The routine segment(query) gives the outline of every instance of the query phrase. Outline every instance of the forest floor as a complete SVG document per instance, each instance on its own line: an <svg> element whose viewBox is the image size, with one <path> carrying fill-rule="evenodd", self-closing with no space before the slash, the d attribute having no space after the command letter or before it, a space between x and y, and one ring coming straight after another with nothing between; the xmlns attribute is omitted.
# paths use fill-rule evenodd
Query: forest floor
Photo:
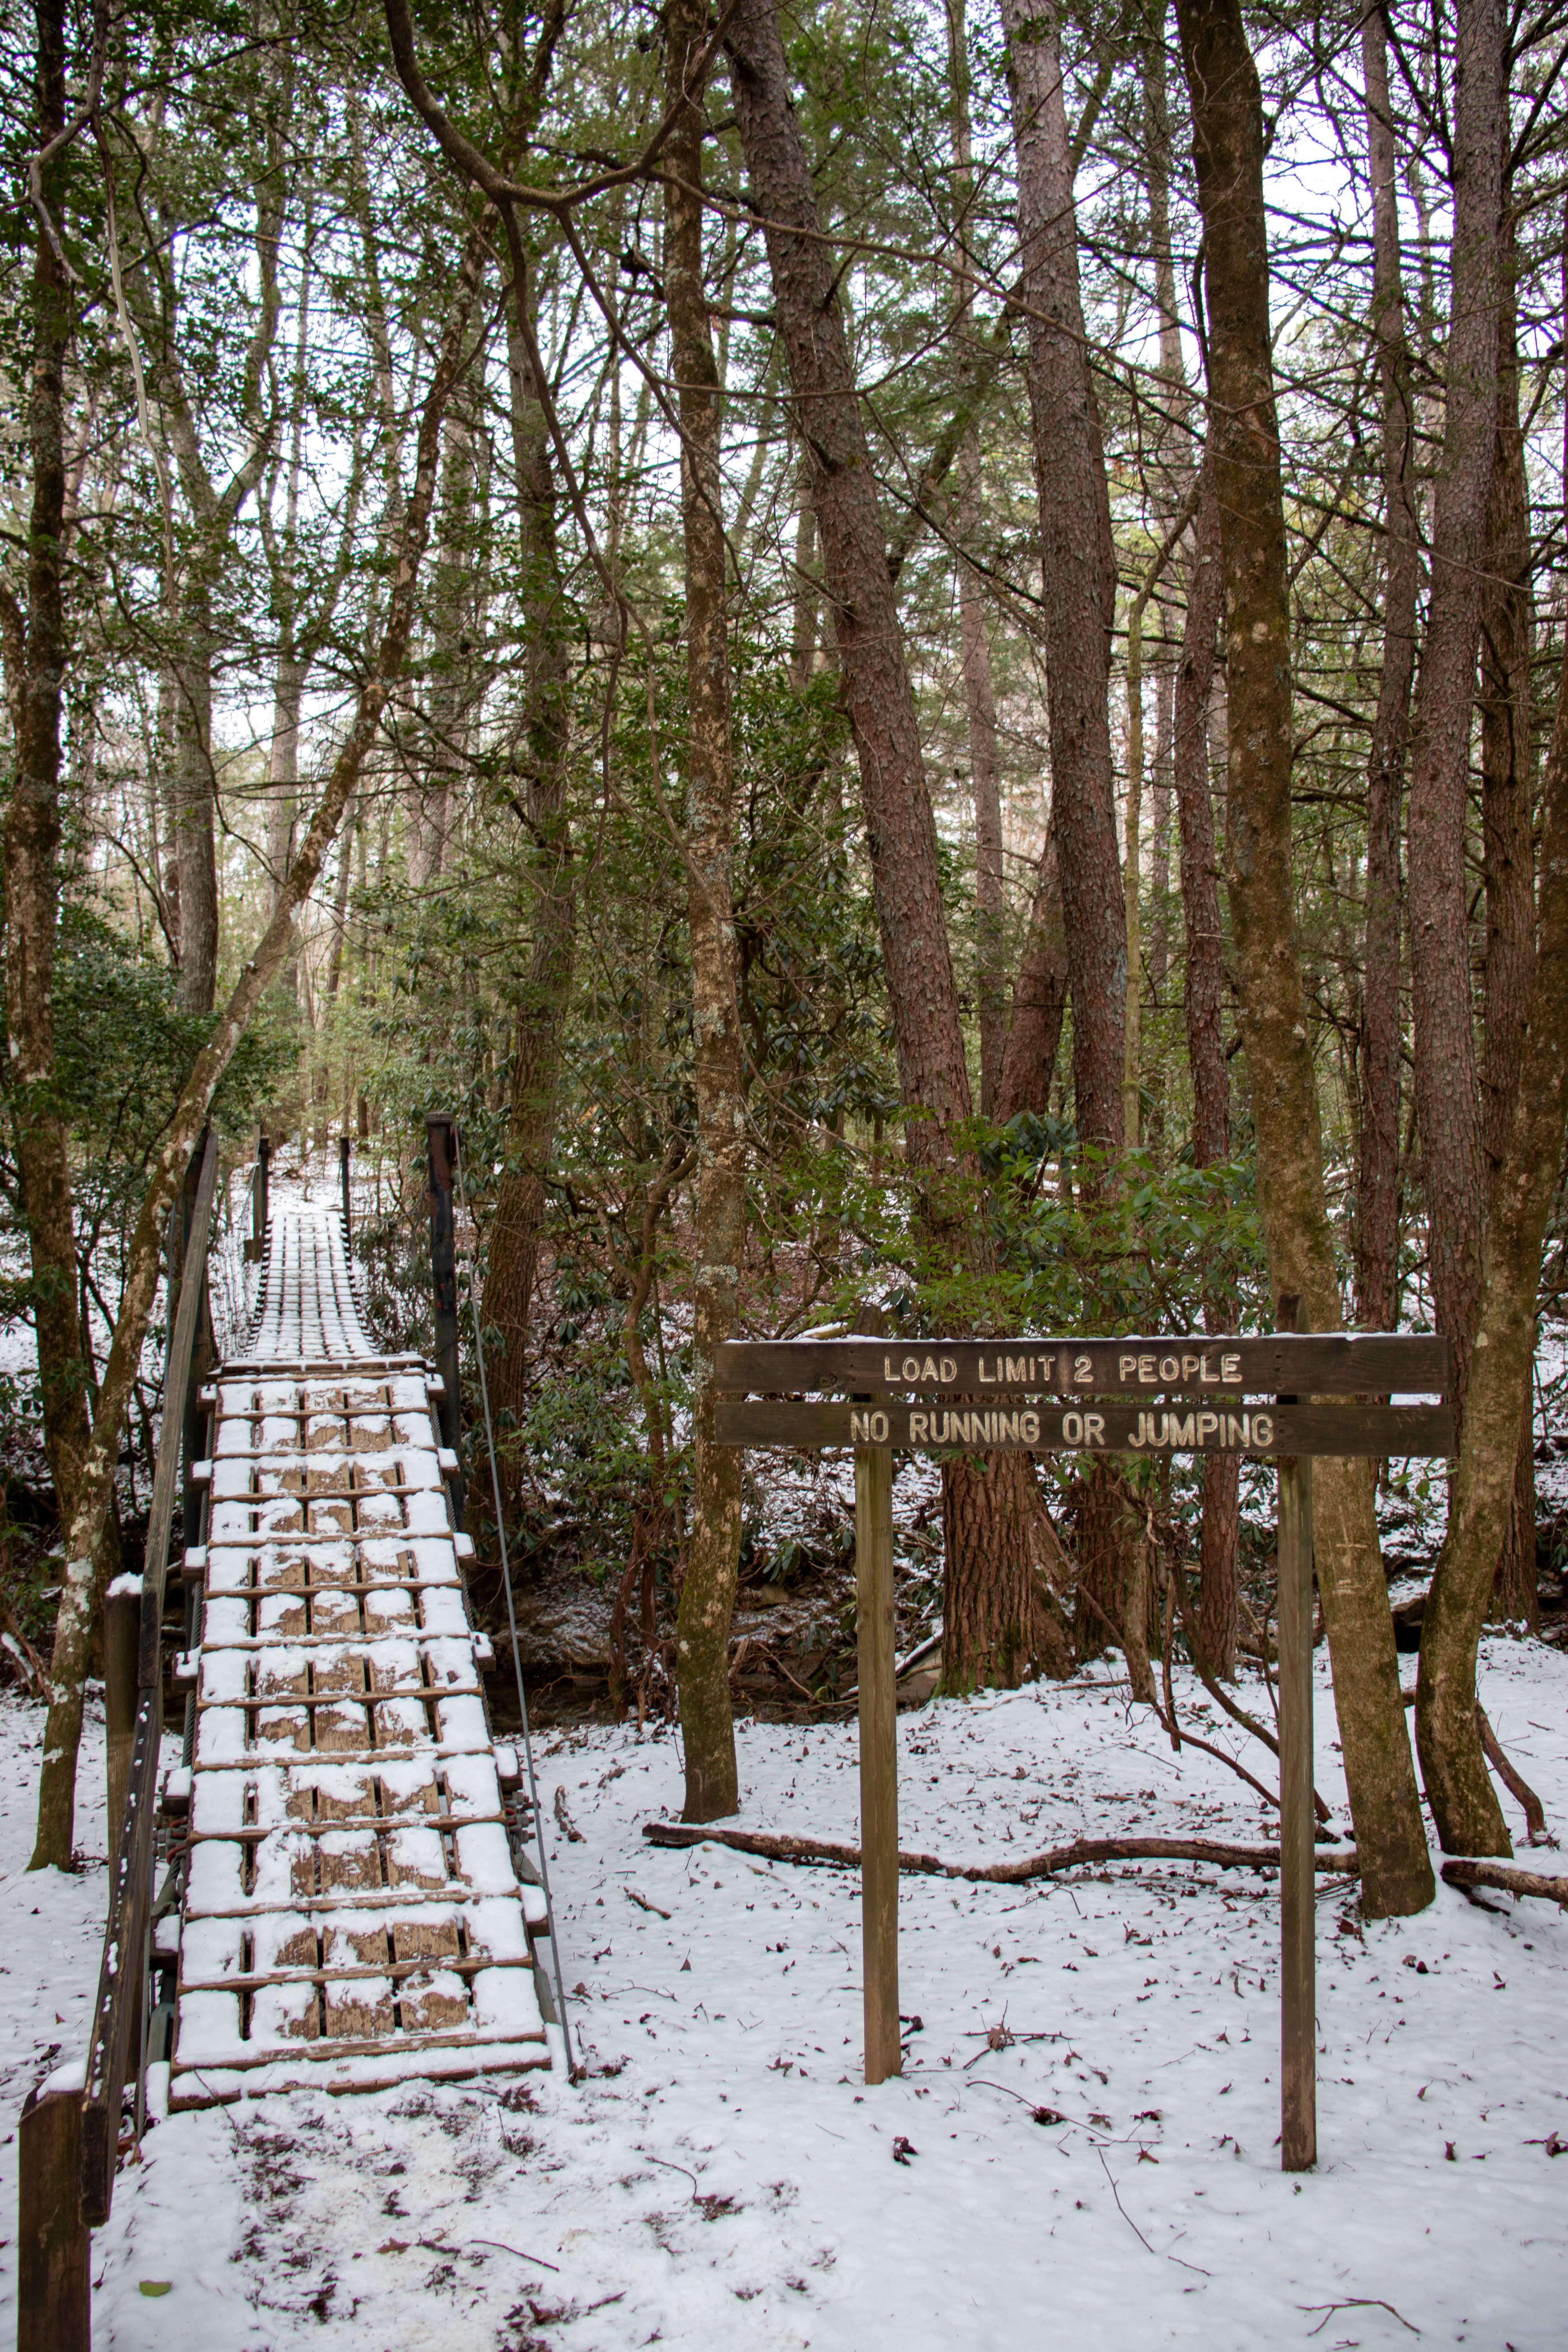
<svg viewBox="0 0 1568 2352"><path fill-rule="evenodd" d="M556 1728L539 1757L574 2033L587 2079L422 2086L342 2099L302 2094L155 2122L93 2247L98 2347L283 2352L303 2345L372 2352L618 2352L635 2346L879 2352L1014 2346L1053 2333L1079 2347L1461 2345L1545 2352L1562 2344L1568 2267L1556 2150L1568 2154L1568 1917L1539 1901L1479 1909L1449 1887L1416 1919L1360 1926L1349 1885L1325 1882L1319 1899L1320 2168L1303 2179L1278 2171L1278 1897L1271 1882L1237 1872L1125 1866L1017 1888L906 1878L900 1905L907 2074L870 2093L861 2084L858 1882L847 1874L766 1865L711 1846L678 1853L648 1847L642 1822L679 1811L680 1756L673 1735L604 1726ZM1268 1834L1258 1801L1217 1762L1170 1745L1102 1665L1097 1684L933 1703L900 1717L902 1842L959 1859L1026 1852L1087 1832ZM26 1874L41 1716L0 1698L0 2101L7 2124L55 2052L80 2050L98 1961L105 1887L102 1801L83 1803L81 1874ZM746 1825L853 1838L858 1805L852 1727L742 1723L739 1738ZM1568 1660L1543 1645L1492 1640L1483 1657L1484 1704L1559 1832L1568 1818ZM1319 1653L1319 1789L1343 1805L1325 1659ZM14 2290L15 2128L0 2148L0 2269ZM100 1786L101 1723L83 1748L83 1790ZM1200 1688L1183 1683L1183 1713L1217 1739Z"/></svg>

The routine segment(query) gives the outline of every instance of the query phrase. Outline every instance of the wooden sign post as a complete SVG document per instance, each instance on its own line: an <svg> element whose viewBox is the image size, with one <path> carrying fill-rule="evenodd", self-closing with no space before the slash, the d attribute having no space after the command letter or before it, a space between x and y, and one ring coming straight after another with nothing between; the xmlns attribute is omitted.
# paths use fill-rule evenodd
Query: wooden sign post
<svg viewBox="0 0 1568 2352"><path fill-rule="evenodd" d="M901 2072L899 2008L898 1914L899 1886L891 1450L886 1446L866 1445L856 1448L856 1537L865 2081L873 2084Z"/></svg>
<svg viewBox="0 0 1568 2352"><path fill-rule="evenodd" d="M865 2078L872 2085L900 2073L896 1727L891 1491L893 1451L1215 1453L1278 1459L1281 1943L1281 2164L1289 2171L1316 2163L1311 1456L1447 1455L1453 1447L1448 1340L1421 1334L1295 1334L1295 1299L1280 1299L1275 1337L1016 1338L980 1340L889 1339L869 1334L837 1340L724 1343L716 1352L715 1436L725 1444L855 1451ZM1436 1397L1437 1403L1397 1406L1368 1401L1391 1392Z"/></svg>

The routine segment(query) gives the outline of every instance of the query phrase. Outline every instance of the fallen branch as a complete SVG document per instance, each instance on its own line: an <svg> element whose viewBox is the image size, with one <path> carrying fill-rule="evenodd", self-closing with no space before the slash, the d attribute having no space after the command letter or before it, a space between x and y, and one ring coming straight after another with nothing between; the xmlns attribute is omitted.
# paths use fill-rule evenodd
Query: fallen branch
<svg viewBox="0 0 1568 2352"><path fill-rule="evenodd" d="M1484 1754L1524 1812L1527 1832L1531 1843L1547 1841L1546 1823L1542 1802L1505 1753L1483 1708L1478 1701L1477 1717Z"/></svg>
<svg viewBox="0 0 1568 2352"><path fill-rule="evenodd" d="M1542 1801L1507 1756L1484 1709L1478 1699L1476 1710L1479 1733L1486 1758L1525 1813L1527 1835L1531 1843L1557 1843L1548 1836ZM1408 1712L1416 1705L1416 1689L1403 1692L1404 1706Z"/></svg>
<svg viewBox="0 0 1568 2352"><path fill-rule="evenodd" d="M1146 1860L1200 1863L1221 1868L1278 1868L1280 1850L1275 1845L1245 1845L1198 1839L1125 1837L1080 1840L1017 1860L972 1864L951 1863L933 1855L900 1852L900 1873L1000 1884L1022 1884L1075 1867L1110 1861ZM850 1843L652 1820L644 1823L644 1835L653 1845L682 1849L704 1843L715 1843L760 1858L795 1864L860 1868L861 1848ZM1359 1863L1355 1848L1320 1852L1314 1858L1315 1870L1325 1874L1359 1875ZM1540 1881L1531 1891L1561 1883Z"/></svg>
<svg viewBox="0 0 1568 2352"><path fill-rule="evenodd" d="M1551 1876L1489 1861L1452 1859L1442 1862L1441 1875L1447 1883L1461 1887L1487 1886L1520 1895L1530 1895L1555 1902L1568 1910L1568 1876Z"/></svg>

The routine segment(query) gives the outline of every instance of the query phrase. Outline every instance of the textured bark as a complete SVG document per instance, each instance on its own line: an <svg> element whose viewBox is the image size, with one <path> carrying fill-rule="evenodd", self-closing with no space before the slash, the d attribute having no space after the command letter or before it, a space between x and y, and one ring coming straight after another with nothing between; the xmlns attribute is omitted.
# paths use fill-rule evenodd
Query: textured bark
<svg viewBox="0 0 1568 2352"><path fill-rule="evenodd" d="M413 492L395 540L387 617L374 665L357 698L354 716L272 916L191 1069L163 1137L128 1248L121 1307L100 1387L68 1538L64 1583L58 1612L39 1790L37 1842L29 1867L69 1867L72 1847L75 1781L89 1623L91 1563L110 1517L122 1423L131 1400L159 1280L165 1213L183 1181L195 1139L206 1121L215 1092L262 997L290 947L297 915L312 889L380 727L387 700L407 656L415 588L428 531L442 419L461 367L465 333L478 291L484 246L477 232L468 239L429 390L422 408Z"/></svg>
<svg viewBox="0 0 1568 2352"><path fill-rule="evenodd" d="M1461 1401L1480 1306L1481 1239L1485 1211L1483 1131L1473 1021L1466 856L1467 807L1484 556L1497 421L1498 262L1505 128L1502 0L1459 0L1456 15L1451 286L1443 447L1435 494L1427 635L1415 694L1409 816L1409 865L1415 1091L1432 1286L1438 1326L1452 1338Z"/></svg>
<svg viewBox="0 0 1568 2352"><path fill-rule="evenodd" d="M1193 115L1205 257L1212 464L1220 514L1226 632L1228 739L1226 866L1257 1140L1258 1197L1273 1291L1300 1297L1310 1329L1340 1328L1341 1301L1323 1187L1319 1112L1296 934L1290 833L1291 702L1288 565L1271 355L1261 95L1237 0L1178 0L1178 23ZM1324 1459L1314 1475L1316 1552L1349 1790L1363 1869L1363 1905L1373 1915L1411 1912L1430 1901L1434 1887L1400 1696L1395 1649L1369 1481L1358 1465Z"/></svg>
<svg viewBox="0 0 1568 2352"><path fill-rule="evenodd" d="M424 890L440 876L446 862L452 796L458 787L466 746L470 635L473 505L473 439L466 418L456 409L447 420L431 592L430 631L431 672L426 698L428 723L426 755L409 780L406 797L408 878L414 890Z"/></svg>
<svg viewBox="0 0 1568 2352"><path fill-rule="evenodd" d="M735 105L752 200L763 218L779 326L787 352L796 426L808 457L829 611L859 772L879 929L893 1018L900 1097L910 1111L909 1160L933 1173L952 1164L952 1128L972 1111L961 1019L945 927L932 814L924 775L916 710L866 434L852 373L837 285L839 264L822 236L814 185L793 107L773 0L742 0L728 34ZM947 1611L955 1622L1005 1565L987 1546L1045 1516L1026 1456L1009 1455L944 1463L944 1520L952 1534L946 1562ZM923 1215L927 1236L979 1264L988 1245L973 1217L955 1214L931 1189ZM1032 1587L1011 1661L1055 1655L1048 1594Z"/></svg>
<svg viewBox="0 0 1568 2352"><path fill-rule="evenodd" d="M995 1454L963 1465L969 1475L942 1479L943 1538L949 1561L990 1561L990 1573L949 1577L944 1596L942 1690L960 1694L990 1685L1016 1685L1034 1672L1065 1677L1072 1663L1067 1630L1053 1592L1071 1578L1061 1547L1032 1483L996 1474L1010 1457Z"/></svg>
<svg viewBox="0 0 1568 2352"><path fill-rule="evenodd" d="M1562 1165L1568 1100L1568 669L1564 666L1543 785L1543 827L1532 1003L1510 1133L1495 1182L1483 1253L1480 1313L1445 1538L1424 1612L1415 1723L1426 1792L1445 1850L1469 1854L1509 1853L1512 1845L1487 1769L1477 1708L1476 1656L1513 1498L1517 1435L1530 1392L1543 1238Z"/></svg>
<svg viewBox="0 0 1568 2352"><path fill-rule="evenodd" d="M1194 1165L1202 1168L1223 1163L1230 1158L1229 1077L1223 1036L1224 948L1207 734L1223 593L1220 520L1211 467L1206 460L1200 480L1184 641L1175 689L1173 776L1180 836L1180 866L1186 946L1184 1009L1193 1100ZM1226 1677L1234 1672L1239 1622L1239 1465L1233 1459L1208 1455L1204 1461L1196 1641L1212 1673ZM1223 1332L1231 1319L1222 1300L1205 1298L1205 1329Z"/></svg>
<svg viewBox="0 0 1568 2352"><path fill-rule="evenodd" d="M975 852L976 1002L983 1118L995 1118L1008 1024L1005 942L1005 907L1000 766L993 677L984 603L978 578L961 556L957 568L962 667L970 762ZM964 0L947 0L950 108L953 162L952 205L956 217L966 225L973 202L969 60ZM981 513L981 468L975 417L968 415L957 453L957 523L960 546L971 547L978 535ZM973 280L967 268L960 283L960 299L952 338L967 377L973 379Z"/></svg>
<svg viewBox="0 0 1568 2352"><path fill-rule="evenodd" d="M961 561L958 567L962 660L973 812L975 863L976 980L982 1117L996 1118L1008 1026L1005 927L1005 905L1000 761L990 651L984 599L971 569ZM960 457L960 537L967 541L976 530L979 516L979 457L972 439Z"/></svg>
<svg viewBox="0 0 1568 2352"><path fill-rule="evenodd" d="M1047 835L1024 949L1015 983L1002 1068L994 1116L1004 1126L1024 1110L1043 1118L1047 1111L1068 992L1068 971L1054 834Z"/></svg>
<svg viewBox="0 0 1568 2352"><path fill-rule="evenodd" d="M555 1125L563 1029L574 961L576 904L574 846L567 799L569 608L557 551L557 491L544 415L526 338L519 327L514 305L529 299L527 287L515 289L508 336L512 438L520 527L525 670L521 813L531 845L526 916L531 929L530 958L514 1020L507 1150L489 1231L483 1306L487 1332L497 1335L489 1372L492 1405L504 1424L520 1422L525 1408L528 1318L536 1276ZM508 1448L508 1493L515 1466Z"/></svg>
<svg viewBox="0 0 1568 2352"><path fill-rule="evenodd" d="M688 701L686 841L698 1145L693 1316L694 1453L691 1532L679 1602L676 1653L685 1769L684 1819L703 1822L738 1809L738 1780L730 1694L728 1643L735 1600L742 1526L742 1454L713 1441L713 1349L735 1330L745 1229L746 1126L731 877L733 784L725 548L721 503L721 399L703 281L702 167L703 90L691 79L705 46L707 0L673 0L666 17L666 100L677 116L668 144L671 175L665 181L665 285L680 425Z"/></svg>
<svg viewBox="0 0 1568 2352"><path fill-rule="evenodd" d="M1079 1141L1114 1151L1123 1141L1126 928L1117 839L1108 696L1116 582L1101 426L1089 366L1079 278L1072 158L1063 93L1058 15L1031 9L1031 0L1001 0L1017 171L1022 285L1028 301L1028 385L1041 527L1042 633L1046 651L1053 811L1072 986L1074 1082Z"/></svg>
<svg viewBox="0 0 1568 2352"><path fill-rule="evenodd" d="M1355 1249L1357 1320L1366 1328L1392 1329L1397 1318L1401 1055L1400 985L1402 911L1401 821L1415 664L1419 551L1414 473L1415 416L1401 274L1394 138L1388 90L1385 25L1379 6L1372 6L1363 21L1362 44L1373 224L1373 326L1378 364L1384 534L1383 661L1368 769L1365 948L1359 1057L1360 1114Z"/></svg>
<svg viewBox="0 0 1568 2352"><path fill-rule="evenodd" d="M1489 1213L1510 1132L1529 1021L1535 948L1534 807L1536 774L1531 702L1534 623L1528 495L1520 410L1515 231L1511 212L1506 231L1498 335L1499 404L1482 593L1481 684L1482 832L1486 907L1481 1115ZM1532 1415L1527 1407L1521 1426L1512 1509L1497 1568L1495 1613L1539 1627Z"/></svg>

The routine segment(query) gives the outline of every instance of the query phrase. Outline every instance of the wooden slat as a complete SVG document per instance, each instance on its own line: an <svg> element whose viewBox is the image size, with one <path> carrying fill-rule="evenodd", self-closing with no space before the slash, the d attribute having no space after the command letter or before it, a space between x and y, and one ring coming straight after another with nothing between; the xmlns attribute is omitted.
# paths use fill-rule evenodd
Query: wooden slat
<svg viewBox="0 0 1568 2352"><path fill-rule="evenodd" d="M1289 1405L1132 1405L1108 1401L1083 1407L870 1404L745 1402L721 1397L715 1403L717 1442L742 1446L787 1446L805 1450L873 1444L916 1451L1131 1452L1155 1454L1180 1452L1351 1456L1447 1455L1453 1447L1452 1414L1448 1406Z"/></svg>
<svg viewBox="0 0 1568 2352"><path fill-rule="evenodd" d="M1354 1333L1271 1337L1040 1338L889 1341L864 1338L826 1341L726 1342L716 1350L714 1383L719 1395L845 1392L1089 1396L1140 1393L1247 1396L1284 1391L1314 1395L1449 1394L1451 1379L1451 1344L1441 1335Z"/></svg>

